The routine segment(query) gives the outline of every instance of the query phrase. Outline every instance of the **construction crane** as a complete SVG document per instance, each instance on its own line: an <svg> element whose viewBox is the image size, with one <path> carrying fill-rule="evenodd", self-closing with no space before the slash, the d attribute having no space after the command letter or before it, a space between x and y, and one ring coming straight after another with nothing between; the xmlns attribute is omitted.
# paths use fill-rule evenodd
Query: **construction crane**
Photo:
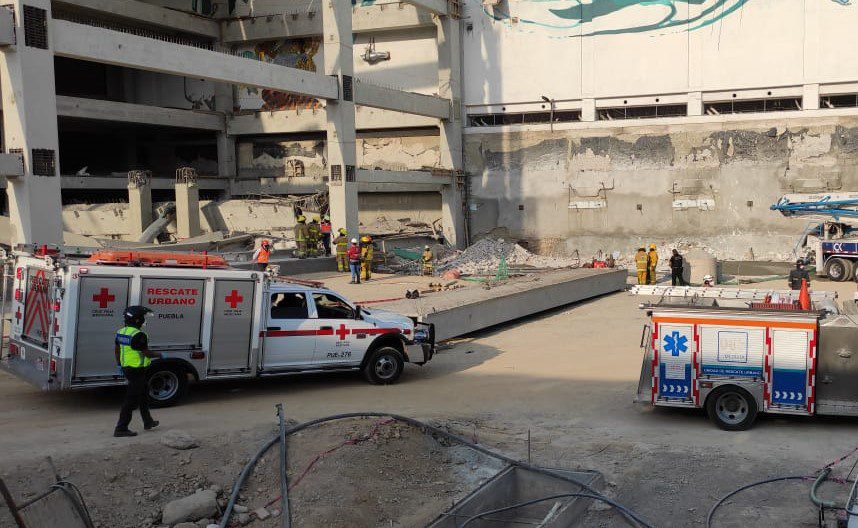
<svg viewBox="0 0 858 528"><path fill-rule="evenodd" d="M818 275L826 276L835 281L842 281L858 279L858 237L855 232L858 231L858 193L839 193L791 194L783 196L770 209L779 212L787 217L802 217L816 220L807 225L793 252L798 255L802 247L808 247L815 258Z"/></svg>

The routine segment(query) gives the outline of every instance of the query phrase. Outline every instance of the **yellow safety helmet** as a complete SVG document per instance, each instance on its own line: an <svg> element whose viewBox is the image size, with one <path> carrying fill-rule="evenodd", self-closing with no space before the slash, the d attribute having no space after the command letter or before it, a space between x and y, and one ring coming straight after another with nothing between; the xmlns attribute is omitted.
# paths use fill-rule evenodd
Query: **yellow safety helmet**
<svg viewBox="0 0 858 528"><path fill-rule="evenodd" d="M650 244L649 248L652 250L655 250L656 249L656 245L654 244Z"/></svg>
<svg viewBox="0 0 858 528"><path fill-rule="evenodd" d="M303 215L299 215L297 218L297 222L301 223L306 221L306 217Z"/></svg>
<svg viewBox="0 0 858 528"><path fill-rule="evenodd" d="M371 241L371 240L369 236L364 236L360 238L361 242L367 243Z"/></svg>
<svg viewBox="0 0 858 528"><path fill-rule="evenodd" d="M345 236L347 235L347 230L344 228L340 228L338 231L340 235Z"/></svg>
<svg viewBox="0 0 858 528"><path fill-rule="evenodd" d="M321 217L317 216L313 219L313 221L318 223L319 221L320 223L320 218Z"/></svg>

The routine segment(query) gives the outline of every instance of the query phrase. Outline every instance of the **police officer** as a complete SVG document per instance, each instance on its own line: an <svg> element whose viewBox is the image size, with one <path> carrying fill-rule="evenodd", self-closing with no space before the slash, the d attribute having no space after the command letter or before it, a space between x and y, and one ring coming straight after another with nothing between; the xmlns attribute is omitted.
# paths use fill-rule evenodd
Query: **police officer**
<svg viewBox="0 0 858 528"><path fill-rule="evenodd" d="M801 290L803 280L807 282L808 288L810 285L810 277L808 272L805 268L805 262L801 259L796 260L796 268L790 271L788 279L791 290Z"/></svg>
<svg viewBox="0 0 858 528"><path fill-rule="evenodd" d="M127 388L126 395L114 433L114 437L132 437L138 434L128 429L134 408L138 408L146 430L150 430L160 424L150 415L146 391L147 385L147 368L151 363L151 359L156 359L162 356L158 353L149 352L147 335L141 330L145 323L145 316L153 311L142 306L130 306L124 311L125 326L117 332L115 340L115 354L117 363L121 368L127 381Z"/></svg>

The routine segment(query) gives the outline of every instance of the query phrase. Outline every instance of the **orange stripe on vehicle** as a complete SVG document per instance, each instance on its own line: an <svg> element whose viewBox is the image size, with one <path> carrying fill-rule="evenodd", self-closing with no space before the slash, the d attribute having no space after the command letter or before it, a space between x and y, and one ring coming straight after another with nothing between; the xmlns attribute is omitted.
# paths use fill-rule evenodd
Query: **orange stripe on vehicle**
<svg viewBox="0 0 858 528"><path fill-rule="evenodd" d="M817 325L813 323L783 322L752 320L714 319L695 319L673 318L668 317L664 318L653 318L653 321L662 324L690 324L738 326L751 327L767 327L815 330Z"/></svg>

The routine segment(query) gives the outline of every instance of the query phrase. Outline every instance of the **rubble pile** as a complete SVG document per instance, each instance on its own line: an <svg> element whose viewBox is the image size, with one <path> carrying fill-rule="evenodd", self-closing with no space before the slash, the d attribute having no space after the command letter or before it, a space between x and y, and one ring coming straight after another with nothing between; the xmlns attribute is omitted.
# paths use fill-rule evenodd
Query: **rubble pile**
<svg viewBox="0 0 858 528"><path fill-rule="evenodd" d="M507 265L511 267L524 267L538 269L551 269L571 267L577 267L580 259L574 258L540 256L530 252L516 243L502 239L484 238L469 247L461 252L440 260L436 268L439 272L456 268L463 274L468 275L491 274L496 272L501 263L502 259L506 260Z"/></svg>

